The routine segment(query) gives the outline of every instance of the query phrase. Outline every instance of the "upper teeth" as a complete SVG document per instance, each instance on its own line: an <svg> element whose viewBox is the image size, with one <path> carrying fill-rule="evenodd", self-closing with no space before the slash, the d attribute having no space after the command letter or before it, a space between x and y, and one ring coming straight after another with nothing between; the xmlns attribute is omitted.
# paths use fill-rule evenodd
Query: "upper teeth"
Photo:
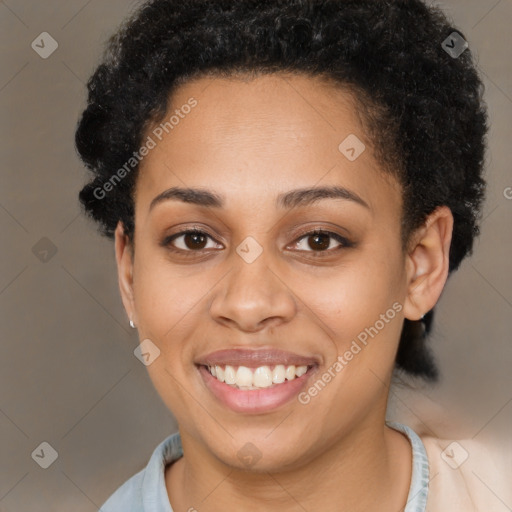
<svg viewBox="0 0 512 512"><path fill-rule="evenodd" d="M286 380L293 380L296 376L299 377L305 374L308 368L307 366L283 365L277 365L272 369L268 366L263 366L256 368L250 368L243 366L235 367L227 364L224 369L218 365L213 366L208 366L210 373L220 381L230 385L234 385L241 389L256 389L269 387L273 385L282 383Z"/></svg>

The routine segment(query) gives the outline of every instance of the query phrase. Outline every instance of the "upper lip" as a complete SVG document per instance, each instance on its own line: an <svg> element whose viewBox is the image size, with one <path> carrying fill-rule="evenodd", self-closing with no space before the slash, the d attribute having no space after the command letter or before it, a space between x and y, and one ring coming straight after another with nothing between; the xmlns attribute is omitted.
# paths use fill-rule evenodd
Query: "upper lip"
<svg viewBox="0 0 512 512"><path fill-rule="evenodd" d="M287 366L293 365L298 366L307 366L319 364L318 358L313 356L303 356L290 352L272 348L254 349L241 349L227 349L215 351L197 359L195 363L199 365L212 366L219 365L244 366L252 368L268 365L277 365L281 364Z"/></svg>

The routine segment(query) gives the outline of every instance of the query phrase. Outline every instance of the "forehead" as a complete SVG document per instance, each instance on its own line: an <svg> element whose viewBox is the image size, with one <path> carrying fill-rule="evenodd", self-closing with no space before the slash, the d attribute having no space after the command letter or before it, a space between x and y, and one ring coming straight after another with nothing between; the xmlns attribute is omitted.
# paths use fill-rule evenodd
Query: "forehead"
<svg viewBox="0 0 512 512"><path fill-rule="evenodd" d="M289 189L325 185L338 185L350 188L373 204L380 196L395 192L396 185L382 171L375 157L355 100L351 92L320 79L299 75L273 74L249 78L245 77L228 78L210 77L199 78L180 86L172 95L167 112L162 121L152 125L145 135L154 139L155 146L141 163L137 189L138 202L149 204L154 196L173 186L199 186L216 190L226 197L241 197L250 195L259 201ZM398 197L386 198L396 203Z"/></svg>

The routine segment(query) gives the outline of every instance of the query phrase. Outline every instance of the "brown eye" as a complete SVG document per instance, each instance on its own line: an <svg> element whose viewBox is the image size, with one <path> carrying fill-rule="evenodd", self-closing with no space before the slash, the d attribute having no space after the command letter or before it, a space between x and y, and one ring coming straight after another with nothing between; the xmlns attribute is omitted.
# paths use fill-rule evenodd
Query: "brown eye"
<svg viewBox="0 0 512 512"><path fill-rule="evenodd" d="M180 232L166 238L162 243L162 245L167 247L174 252L179 252L188 255L195 252L199 252L207 248L208 239L213 240L213 238L205 232L200 230L195 229Z"/></svg>
<svg viewBox="0 0 512 512"><path fill-rule="evenodd" d="M203 234L192 232L190 232L183 235L183 240L186 247L190 249L204 249L206 242L206 236Z"/></svg>
<svg viewBox="0 0 512 512"><path fill-rule="evenodd" d="M302 246L307 246L310 250L306 248L301 249L306 252L330 252L346 247L351 247L354 245L339 234L322 230L316 230L311 232L305 233L300 237L296 243L296 247L302 243L301 240L305 239L306 243ZM336 248L331 248L331 239L336 240L340 245Z"/></svg>
<svg viewBox="0 0 512 512"><path fill-rule="evenodd" d="M331 253L344 248L353 247L354 244L337 233L323 230L317 230L303 233L295 243L295 247L299 247L299 252L309 252L314 254ZM215 240L207 233L198 229L191 229L174 234L167 237L163 240L161 245L168 248L171 251L186 256L194 256L194 253L200 253L206 249L216 249L216 245L208 247L208 239ZM332 248L331 243L332 239L339 243L338 247ZM302 243L303 248L300 247Z"/></svg>
<svg viewBox="0 0 512 512"><path fill-rule="evenodd" d="M330 236L325 234L316 234L308 236L309 240L309 246L312 250L317 251L322 251L328 249L330 245Z"/></svg>

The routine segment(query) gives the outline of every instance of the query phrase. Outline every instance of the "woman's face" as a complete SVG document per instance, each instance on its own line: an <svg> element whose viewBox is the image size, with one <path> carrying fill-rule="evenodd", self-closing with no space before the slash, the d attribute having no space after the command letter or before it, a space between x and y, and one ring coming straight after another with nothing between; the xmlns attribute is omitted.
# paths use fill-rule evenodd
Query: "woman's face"
<svg viewBox="0 0 512 512"><path fill-rule="evenodd" d="M173 96L172 106L163 123L176 116L166 128L156 126L147 132L155 144L141 162L135 196L135 253L132 267L125 253L123 271L133 278L132 298L123 297L139 330L140 341L149 339L161 352L147 367L154 385L178 421L184 443L231 466L261 471L297 467L341 441L384 422L388 387L404 315L402 307L407 291L406 259L400 244L401 193L396 181L381 172L349 94L312 78L282 75L265 76L249 81L203 78L182 86ZM203 364L230 365L239 383L258 383L260 389L239 389L212 376ZM199 189L214 196L220 204L205 200L185 202L176 194L160 195L172 188ZM296 192L335 187L342 193L315 199L315 192ZM293 378L292 362L309 368L306 374ZM177 234L196 228L203 234ZM317 229L333 234L308 234Z"/></svg>

